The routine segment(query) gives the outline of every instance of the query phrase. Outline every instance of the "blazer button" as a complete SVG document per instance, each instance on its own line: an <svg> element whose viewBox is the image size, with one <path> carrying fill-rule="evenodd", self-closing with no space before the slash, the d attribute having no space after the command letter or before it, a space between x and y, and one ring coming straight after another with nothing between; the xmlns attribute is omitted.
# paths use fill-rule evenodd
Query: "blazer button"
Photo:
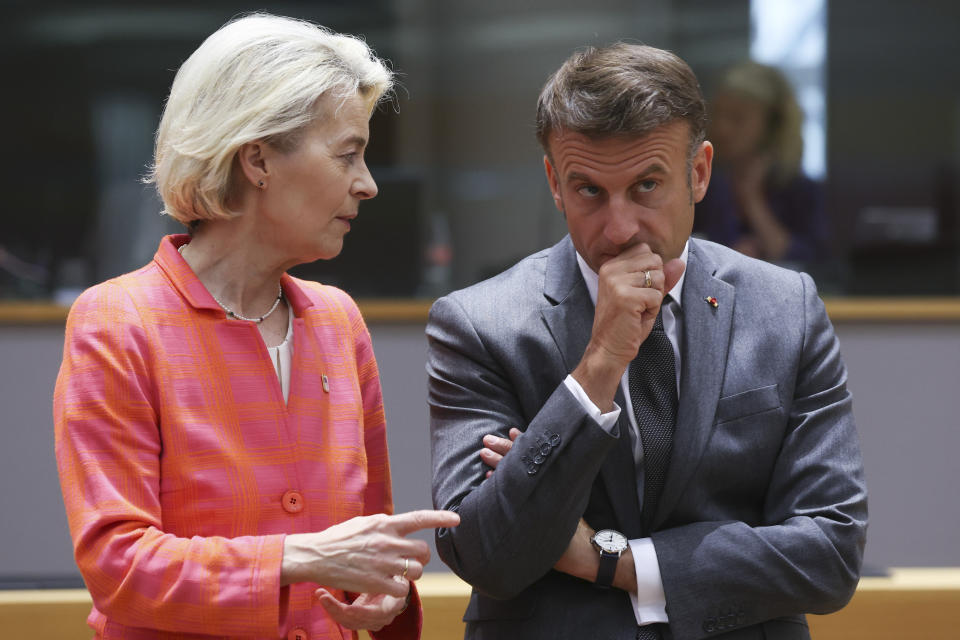
<svg viewBox="0 0 960 640"><path fill-rule="evenodd" d="M309 640L308 634L305 629L299 628L295 628L289 632L287 636L287 640Z"/></svg>
<svg viewBox="0 0 960 640"><path fill-rule="evenodd" d="M717 622L716 618L711 617L704 621L702 626L704 633L713 633L716 629Z"/></svg>
<svg viewBox="0 0 960 640"><path fill-rule="evenodd" d="M283 495L281 501L283 509L289 513L298 513L303 510L305 502L302 494L294 490L288 490ZM304 636L302 640L306 640L306 636Z"/></svg>

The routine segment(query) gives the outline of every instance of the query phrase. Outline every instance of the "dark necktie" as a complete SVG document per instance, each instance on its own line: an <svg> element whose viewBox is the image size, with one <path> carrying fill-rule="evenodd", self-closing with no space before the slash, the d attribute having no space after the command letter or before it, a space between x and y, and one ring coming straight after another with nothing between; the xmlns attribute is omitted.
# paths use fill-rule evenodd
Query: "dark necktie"
<svg viewBox="0 0 960 640"><path fill-rule="evenodd" d="M676 420L678 401L676 388L675 359L672 345L664 330L661 311L656 318L652 331L639 348L637 356L632 362L629 369L629 391L643 450L644 489L643 494L642 513L644 532L649 535L656 509L664 484L671 454L674 427ZM662 636L660 630L666 626L661 623L639 627L636 636L637 640L659 640Z"/></svg>
<svg viewBox="0 0 960 640"><path fill-rule="evenodd" d="M674 427L676 420L678 401L676 388L675 359L672 345L664 330L661 311L656 318L652 331L639 348L637 356L630 365L629 376L629 391L643 450L644 487L642 509L644 533L649 534L665 480L671 454Z"/></svg>

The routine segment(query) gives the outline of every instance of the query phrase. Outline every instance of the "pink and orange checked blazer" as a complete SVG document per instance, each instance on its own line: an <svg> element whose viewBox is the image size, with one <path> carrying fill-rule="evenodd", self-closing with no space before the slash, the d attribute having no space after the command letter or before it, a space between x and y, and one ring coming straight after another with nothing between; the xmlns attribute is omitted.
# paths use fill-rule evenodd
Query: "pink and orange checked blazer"
<svg viewBox="0 0 960 640"><path fill-rule="evenodd" d="M355 638L357 634L334 623L312 597L316 585L279 586L284 534L319 531L356 516L393 511L381 386L369 334L354 302L341 290L284 276L281 285L294 314L292 371L289 402L285 404L276 373L255 324L228 318L176 250L188 236L164 237L153 261L141 269L88 289L73 305L67 323L64 356L54 395L56 456L77 562L95 604L88 621L98 638L130 640L163 639L257 638L309 640ZM418 638L422 621L418 598L377 638Z"/></svg>

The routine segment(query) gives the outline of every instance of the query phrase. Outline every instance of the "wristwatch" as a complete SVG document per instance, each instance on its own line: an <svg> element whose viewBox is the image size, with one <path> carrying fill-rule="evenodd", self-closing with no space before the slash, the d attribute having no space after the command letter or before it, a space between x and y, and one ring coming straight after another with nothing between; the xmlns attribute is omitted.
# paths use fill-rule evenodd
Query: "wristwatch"
<svg viewBox="0 0 960 640"><path fill-rule="evenodd" d="M600 554L600 563L595 584L600 587L609 588L612 584L615 574L618 560L623 551L627 549L628 543L627 538L620 532L610 529L605 529L596 532L591 538L591 542Z"/></svg>

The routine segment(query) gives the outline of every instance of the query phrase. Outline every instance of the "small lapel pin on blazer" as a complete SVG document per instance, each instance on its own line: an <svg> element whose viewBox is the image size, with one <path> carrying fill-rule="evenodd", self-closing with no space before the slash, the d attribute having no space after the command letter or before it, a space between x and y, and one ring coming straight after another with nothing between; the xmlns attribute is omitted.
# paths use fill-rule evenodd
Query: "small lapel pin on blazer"
<svg viewBox="0 0 960 640"><path fill-rule="evenodd" d="M324 374L323 373L321 377L322 379L322 387L324 392L329 393L330 391L329 382L328 377Z"/></svg>
<svg viewBox="0 0 960 640"><path fill-rule="evenodd" d="M712 296L707 296L704 300L711 305L714 309L718 308L719 304L719 303L716 297Z"/></svg>

